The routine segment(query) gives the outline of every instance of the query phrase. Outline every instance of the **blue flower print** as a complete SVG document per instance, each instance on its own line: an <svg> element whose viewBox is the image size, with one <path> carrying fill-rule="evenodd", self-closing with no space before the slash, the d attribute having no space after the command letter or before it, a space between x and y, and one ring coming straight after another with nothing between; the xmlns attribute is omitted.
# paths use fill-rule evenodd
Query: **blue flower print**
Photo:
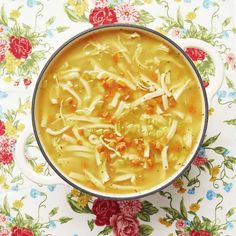
<svg viewBox="0 0 236 236"><path fill-rule="evenodd" d="M227 31L223 31L222 34L224 38L229 38L229 33Z"/></svg>
<svg viewBox="0 0 236 236"><path fill-rule="evenodd" d="M19 186L17 185L14 186L13 187L12 185L11 190L15 191L19 191Z"/></svg>
<svg viewBox="0 0 236 236"><path fill-rule="evenodd" d="M230 92L229 94L228 92L228 97L231 98L236 98L236 92Z"/></svg>
<svg viewBox="0 0 236 236"><path fill-rule="evenodd" d="M233 225L232 222L228 221L227 220L226 225L228 230L232 230L233 229Z"/></svg>
<svg viewBox="0 0 236 236"><path fill-rule="evenodd" d="M53 33L51 29L50 31L49 28L46 32L48 38L49 38L53 37Z"/></svg>
<svg viewBox="0 0 236 236"><path fill-rule="evenodd" d="M109 3L114 6L119 5L123 3L127 3L130 1L126 0L109 0Z"/></svg>
<svg viewBox="0 0 236 236"><path fill-rule="evenodd" d="M219 90L217 93L217 96L221 99L226 97L227 92L223 90Z"/></svg>
<svg viewBox="0 0 236 236"><path fill-rule="evenodd" d="M0 98L5 98L9 95L5 92L3 91L0 91Z"/></svg>
<svg viewBox="0 0 236 236"><path fill-rule="evenodd" d="M188 220L186 220L185 223L188 227L189 226L191 225L191 222Z"/></svg>
<svg viewBox="0 0 236 236"><path fill-rule="evenodd" d="M37 190L33 188L32 190L31 188L30 195L32 198L37 198L40 194L41 193Z"/></svg>
<svg viewBox="0 0 236 236"><path fill-rule="evenodd" d="M56 228L56 223L53 221L49 221L48 226L50 228Z"/></svg>
<svg viewBox="0 0 236 236"><path fill-rule="evenodd" d="M51 192L53 192L56 187L56 185L48 185L48 190Z"/></svg>
<svg viewBox="0 0 236 236"><path fill-rule="evenodd" d="M8 215L7 219L10 223L11 222L13 221L13 217L9 216Z"/></svg>
<svg viewBox="0 0 236 236"><path fill-rule="evenodd" d="M228 149L226 149L223 154L225 156L226 156L231 153L230 152Z"/></svg>
<svg viewBox="0 0 236 236"><path fill-rule="evenodd" d="M213 190L209 190L206 195L206 196L208 200L212 200L217 196L215 192Z"/></svg>
<svg viewBox="0 0 236 236"><path fill-rule="evenodd" d="M188 190L188 194L192 194L191 195L195 194L195 190L196 189L192 188Z"/></svg>
<svg viewBox="0 0 236 236"><path fill-rule="evenodd" d="M233 184L231 183L227 183L229 184L225 184L224 187L225 192L230 192L231 188L232 190Z"/></svg>
<svg viewBox="0 0 236 236"><path fill-rule="evenodd" d="M205 148L201 147L198 153L198 156L204 158L206 157L206 152Z"/></svg>
<svg viewBox="0 0 236 236"><path fill-rule="evenodd" d="M203 3L203 7L206 9L208 9L212 3L210 0L204 0Z"/></svg>
<svg viewBox="0 0 236 236"><path fill-rule="evenodd" d="M27 6L31 8L35 6L36 4L37 6L37 1L35 0L27 0Z"/></svg>

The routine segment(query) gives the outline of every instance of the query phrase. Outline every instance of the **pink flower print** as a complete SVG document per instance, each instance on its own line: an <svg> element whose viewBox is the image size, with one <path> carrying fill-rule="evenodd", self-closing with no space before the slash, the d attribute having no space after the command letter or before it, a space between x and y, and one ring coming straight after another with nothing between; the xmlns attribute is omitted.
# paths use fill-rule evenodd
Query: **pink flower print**
<svg viewBox="0 0 236 236"><path fill-rule="evenodd" d="M109 4L109 0L96 0L95 3L95 8L103 8L108 6Z"/></svg>
<svg viewBox="0 0 236 236"><path fill-rule="evenodd" d="M184 220L183 219L179 219L178 221L177 219L176 226L177 229L181 229L185 228L186 224Z"/></svg>
<svg viewBox="0 0 236 236"><path fill-rule="evenodd" d="M120 210L123 214L132 215L130 216L135 216L141 211L142 207L142 203L138 200L130 200L128 201L118 201L118 204L120 208Z"/></svg>
<svg viewBox="0 0 236 236"><path fill-rule="evenodd" d="M193 165L197 166L201 166L205 164L206 162L207 164L208 159L207 158L199 157L201 156L196 156L193 161Z"/></svg>
<svg viewBox="0 0 236 236"><path fill-rule="evenodd" d="M171 36L174 38L181 38L182 34L181 29L176 27L174 27L171 32Z"/></svg>
<svg viewBox="0 0 236 236"><path fill-rule="evenodd" d="M5 226L7 222L7 220L6 215L2 214L0 214L0 224L1 226Z"/></svg>
<svg viewBox="0 0 236 236"><path fill-rule="evenodd" d="M123 4L116 6L115 11L117 18L118 22L123 23L130 23L137 22L139 18L139 14L137 10L132 6L126 3L123 3Z"/></svg>
<svg viewBox="0 0 236 236"><path fill-rule="evenodd" d="M5 58L6 51L7 51L9 47L9 43L5 40L4 39L0 39L0 62L4 60Z"/></svg>
<svg viewBox="0 0 236 236"><path fill-rule="evenodd" d="M179 233L178 236L191 236L187 233Z"/></svg>
<svg viewBox="0 0 236 236"><path fill-rule="evenodd" d="M1 228L0 231L0 236L11 236L11 233L9 229L7 228Z"/></svg>
<svg viewBox="0 0 236 236"><path fill-rule="evenodd" d="M234 70L236 70L236 61L233 61L235 62L231 64L231 68Z"/></svg>
<svg viewBox="0 0 236 236"><path fill-rule="evenodd" d="M230 64L234 62L235 62L236 56L235 58L235 54L231 52L231 53L228 54L226 58L226 61Z"/></svg>

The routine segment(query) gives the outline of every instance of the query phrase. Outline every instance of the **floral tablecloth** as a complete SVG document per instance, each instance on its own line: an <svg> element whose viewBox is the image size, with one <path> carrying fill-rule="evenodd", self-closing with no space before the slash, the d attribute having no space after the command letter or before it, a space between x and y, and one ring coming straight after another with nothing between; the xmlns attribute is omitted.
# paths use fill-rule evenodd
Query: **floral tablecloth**
<svg viewBox="0 0 236 236"><path fill-rule="evenodd" d="M146 236L150 235L161 236L199 236L236 235L236 189L235 185L236 153L236 72L236 36L236 19L234 14L236 10L236 0L103 0L99 1L75 0L0 0L0 236L29 236L49 235L58 236L110 235L131 236ZM223 58L225 69L225 79L222 87L218 92L209 111L210 119L204 143L190 168L170 186L162 191L144 199L120 202L93 198L69 187L61 185L39 186L26 179L19 171L14 163L14 146L20 134L30 120L31 95L40 70L51 54L66 40L85 29L115 22L123 22L143 25L175 38L199 38L213 45L219 52ZM39 152L33 134L27 141L25 156L35 172L47 175L52 173ZM214 67L209 57L200 50L187 48L187 52L197 66L207 87L214 72Z"/></svg>

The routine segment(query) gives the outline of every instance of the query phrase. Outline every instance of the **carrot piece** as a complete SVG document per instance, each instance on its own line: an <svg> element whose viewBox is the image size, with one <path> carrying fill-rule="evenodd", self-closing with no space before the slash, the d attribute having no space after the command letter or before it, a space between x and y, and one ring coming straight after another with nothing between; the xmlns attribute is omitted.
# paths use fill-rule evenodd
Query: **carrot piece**
<svg viewBox="0 0 236 236"><path fill-rule="evenodd" d="M146 109L147 113L151 115L155 113L154 107L149 105L146 105Z"/></svg>
<svg viewBox="0 0 236 236"><path fill-rule="evenodd" d="M119 142L116 147L116 150L120 152L124 152L126 149L126 143L124 142Z"/></svg>
<svg viewBox="0 0 236 236"><path fill-rule="evenodd" d="M79 145L83 144L82 143L81 140L77 140L76 144L77 143Z"/></svg>
<svg viewBox="0 0 236 236"><path fill-rule="evenodd" d="M157 152L161 152L163 148L163 145L161 143L157 142L156 141L155 149Z"/></svg>
<svg viewBox="0 0 236 236"><path fill-rule="evenodd" d="M110 115L108 111L104 111L101 115L103 118L106 118Z"/></svg>
<svg viewBox="0 0 236 236"><path fill-rule="evenodd" d="M170 97L169 100L169 106L173 108L174 107L178 104L177 103L175 99L173 98L175 97Z"/></svg>
<svg viewBox="0 0 236 236"><path fill-rule="evenodd" d="M191 104L188 108L189 113L194 113L192 114L196 113L196 107L192 105Z"/></svg>
<svg viewBox="0 0 236 236"><path fill-rule="evenodd" d="M113 62L118 63L118 62L120 59L120 54L118 53L114 53L116 54L112 54L112 58Z"/></svg>
<svg viewBox="0 0 236 236"><path fill-rule="evenodd" d="M84 130L78 130L79 135L84 136Z"/></svg>
<svg viewBox="0 0 236 236"><path fill-rule="evenodd" d="M181 147L180 143L176 142L169 148L175 152L180 152L181 151Z"/></svg>
<svg viewBox="0 0 236 236"><path fill-rule="evenodd" d="M151 167L153 166L153 162L152 159L149 158L147 161L148 166Z"/></svg>
<svg viewBox="0 0 236 236"><path fill-rule="evenodd" d="M133 160L131 161L132 165L137 166L139 166L141 164L140 160Z"/></svg>
<svg viewBox="0 0 236 236"><path fill-rule="evenodd" d="M157 76L155 72L152 72L151 74L151 78L153 81L157 81Z"/></svg>
<svg viewBox="0 0 236 236"><path fill-rule="evenodd" d="M100 153L105 151L106 149L104 145L100 145L97 147L97 151Z"/></svg>

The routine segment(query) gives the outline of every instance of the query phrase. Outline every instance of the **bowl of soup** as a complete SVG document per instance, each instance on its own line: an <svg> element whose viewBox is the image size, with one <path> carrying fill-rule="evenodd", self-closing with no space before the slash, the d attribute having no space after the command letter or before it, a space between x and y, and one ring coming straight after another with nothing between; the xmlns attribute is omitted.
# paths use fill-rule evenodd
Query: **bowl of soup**
<svg viewBox="0 0 236 236"><path fill-rule="evenodd" d="M33 130L39 147L46 160L56 173L56 177L45 177L39 176L25 167L25 163L16 159L24 174L35 181L47 184L58 182L66 183L82 191L92 195L106 198L119 199L139 198L160 190L171 183L175 179L187 168L197 153L205 135L208 117L208 103L221 84L223 76L223 67L219 56L213 47L202 41L193 39L184 40L176 43L167 37L159 33L143 27L130 25L109 25L88 30L77 35L61 46L51 57L40 74L34 90L32 105L32 118ZM186 47L193 46L206 50L215 64L216 74L215 78L211 83L207 94L202 82L201 77L195 66L180 46ZM17 142L17 153L21 153L26 135Z"/></svg>

